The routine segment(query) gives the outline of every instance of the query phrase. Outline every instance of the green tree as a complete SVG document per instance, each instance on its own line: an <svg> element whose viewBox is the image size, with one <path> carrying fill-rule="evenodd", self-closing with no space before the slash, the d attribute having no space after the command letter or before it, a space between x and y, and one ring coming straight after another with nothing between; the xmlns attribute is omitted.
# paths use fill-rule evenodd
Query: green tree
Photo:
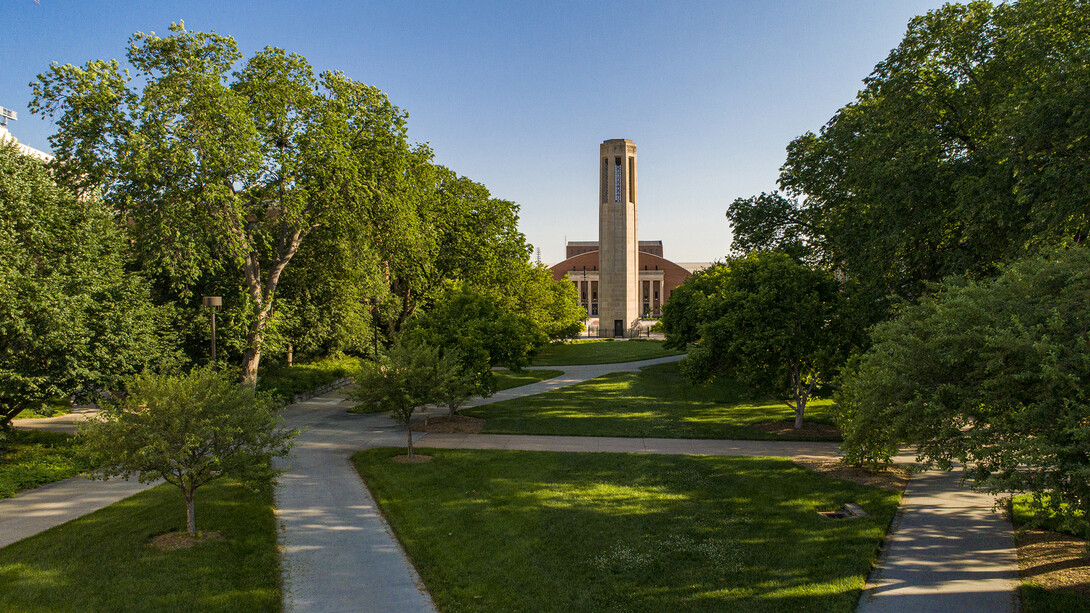
<svg viewBox="0 0 1090 613"><path fill-rule="evenodd" d="M295 355L323 356L343 353L360 355L370 353L376 331L369 299L386 294L378 255L372 247L370 238L362 234L342 233L337 229L323 226L315 229L301 246L280 286L278 298L284 321L278 332L281 338L278 344L282 355L291 347Z"/></svg>
<svg viewBox="0 0 1090 613"><path fill-rule="evenodd" d="M272 319L280 278L305 239L318 227L351 227L363 232L369 220L367 207L384 198L379 178L387 165L409 156L405 136L405 115L378 90L329 71L316 76L304 57L268 47L244 62L234 40L214 33L192 33L175 23L166 37L138 33L131 38L127 58L137 77L133 78L115 62L91 61L81 67L54 65L34 83L33 111L58 117L58 133L50 139L58 158L57 175L84 193L101 193L105 201L130 223L144 269L167 281L177 296L186 297L211 276L226 274L242 292L245 332L242 379L255 385L267 327Z"/></svg>
<svg viewBox="0 0 1090 613"><path fill-rule="evenodd" d="M665 347L684 350L691 344L700 340L700 325L718 318L720 313L718 296L725 290L730 274L729 264L717 263L713 266L699 271L671 292L669 301L664 304L661 321L666 336Z"/></svg>
<svg viewBox="0 0 1090 613"><path fill-rule="evenodd" d="M824 251L820 242L819 211L797 198L788 198L778 192L771 192L748 198L738 198L729 207L726 214L732 225L731 251L736 255L743 256L753 251L779 250L802 260L821 261Z"/></svg>
<svg viewBox="0 0 1090 613"><path fill-rule="evenodd" d="M708 310L717 314L699 325L699 341L682 362L683 371L693 381L703 381L722 376L738 381L758 393L771 395L791 407L795 413L795 429L802 428L806 404L818 385L829 380L839 363L843 352L838 320L840 302L839 285L827 271L802 264L785 254L773 252L755 252L745 258L731 261L722 275L722 287L712 298L717 304Z"/></svg>
<svg viewBox="0 0 1090 613"><path fill-rule="evenodd" d="M490 396L494 391L494 383L483 391L475 372L465 368L465 363L456 350L448 349L443 353L447 360L447 366L440 368L441 379L437 393L438 402L448 408L448 418L453 419L460 408L471 398L475 396Z"/></svg>
<svg viewBox="0 0 1090 613"><path fill-rule="evenodd" d="M778 182L784 193L736 200L728 212L739 248L812 249L815 259L846 273L872 301L883 301L888 294L910 302L924 293L928 285L954 273L980 277L995 274L1000 263L1027 255L1027 246L1084 242L1090 223L1085 204L1090 198L1085 169L1090 161L1090 7L1085 0L1026 0L995 5L985 1L946 5L912 20L900 45L875 67L855 101L841 108L817 134L807 133L792 141ZM887 309L875 309L876 318L889 314Z"/></svg>
<svg viewBox="0 0 1090 613"><path fill-rule="evenodd" d="M177 360L173 336L168 329L168 314L153 307L145 280L125 270L128 261L124 241L108 209L96 198L79 198L57 185L41 161L21 155L11 143L0 143L0 425L6 424L23 409L41 406L48 399L97 390L119 390L125 377L152 367L168 367Z"/></svg>
<svg viewBox="0 0 1090 613"><path fill-rule="evenodd" d="M371 410L386 412L407 430L407 456L413 457L411 421L415 410L443 400L444 382L450 380L451 373L460 371L456 351L441 355L438 348L419 341L398 337L390 347L387 353L374 362L365 366L357 377L358 389L353 393L353 397Z"/></svg>
<svg viewBox="0 0 1090 613"><path fill-rule="evenodd" d="M874 327L874 345L847 368L838 401L847 462L886 463L902 444L915 444L921 460L949 469L954 461L965 463L976 486L991 492L1029 491L1048 501L1055 510L1080 511L1090 518L1090 345L1086 344L1090 314L1090 248L1080 247L1018 261L993 280L979 281L951 278L918 304L905 307L895 318Z"/></svg>
<svg viewBox="0 0 1090 613"><path fill-rule="evenodd" d="M142 483L161 479L180 489L186 502L186 526L189 534L196 535L194 503L196 489L213 480L227 476L245 481L271 478L275 473L270 464L271 457L287 455L297 431L281 429L275 400L206 367L178 376L137 376L124 400L88 422L80 431L95 476L102 478L137 475Z"/></svg>
<svg viewBox="0 0 1090 613"><path fill-rule="evenodd" d="M524 259L509 265L502 283L488 290L498 301L505 312L523 314L532 321L540 340L539 348L549 341L574 338L582 332L586 311L579 304L578 292L573 282L566 278L554 282L551 270L543 265Z"/></svg>
<svg viewBox="0 0 1090 613"><path fill-rule="evenodd" d="M384 295L380 312L390 334L395 334L421 308L436 300L450 282L465 281L481 289L504 284L512 269L521 268L531 252L518 228L518 206L508 201L492 198L486 187L431 162L431 151L421 146L402 158L402 162L380 179L386 192L395 196L376 201L370 217L374 225L371 234L389 282L388 293Z"/></svg>
<svg viewBox="0 0 1090 613"><path fill-rule="evenodd" d="M474 395L489 396L495 391L495 379L492 372L492 366L503 366L517 370L528 363L540 340L529 318L521 314L504 312L492 297L475 290L467 284L461 283L448 288L431 307L408 323L403 334L415 341L442 348L444 353L456 351L461 372L470 383Z"/></svg>

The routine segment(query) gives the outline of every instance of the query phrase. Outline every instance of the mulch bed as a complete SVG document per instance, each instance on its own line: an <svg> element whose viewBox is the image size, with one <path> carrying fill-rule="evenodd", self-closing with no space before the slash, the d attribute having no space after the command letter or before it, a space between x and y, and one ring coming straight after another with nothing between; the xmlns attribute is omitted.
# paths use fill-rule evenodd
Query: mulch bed
<svg viewBox="0 0 1090 613"><path fill-rule="evenodd" d="M827 424L814 422L804 421L802 428L795 430L793 421L772 421L768 422L761 422L751 425L755 429L764 432L779 435L803 435L808 437L837 438L841 436L840 430L834 426Z"/></svg>
<svg viewBox="0 0 1090 613"><path fill-rule="evenodd" d="M1090 558L1087 554L1087 540L1070 535L1051 531L1028 529L1020 529L1015 532L1020 574L1024 578L1047 590L1071 590L1085 597L1090 597Z"/></svg>
<svg viewBox="0 0 1090 613"><path fill-rule="evenodd" d="M445 415L425 418L412 423L411 429L418 432L441 433L474 434L480 433L484 424L484 419L460 415L456 415L452 418Z"/></svg>
<svg viewBox="0 0 1090 613"><path fill-rule="evenodd" d="M171 551L181 549L187 549L204 542L219 541L225 540L219 531L205 531L199 532L197 536L193 536L184 531L182 532L173 532L159 535L153 538L149 544L153 547L162 551Z"/></svg>
<svg viewBox="0 0 1090 613"><path fill-rule="evenodd" d="M413 453L415 454L413 456L403 455L394 456L393 459L395 462L409 464L414 464L430 462L433 458L431 456Z"/></svg>
<svg viewBox="0 0 1090 613"><path fill-rule="evenodd" d="M894 466L878 471L847 465L835 460L799 459L794 462L804 467L834 478L859 484L891 490L904 491L909 479L910 471L905 468Z"/></svg>

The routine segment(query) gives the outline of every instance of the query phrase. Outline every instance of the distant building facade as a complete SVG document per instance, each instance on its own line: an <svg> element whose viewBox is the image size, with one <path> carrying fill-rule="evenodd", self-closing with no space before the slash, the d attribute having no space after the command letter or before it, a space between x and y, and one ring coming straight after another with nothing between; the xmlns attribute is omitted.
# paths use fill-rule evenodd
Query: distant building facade
<svg viewBox="0 0 1090 613"><path fill-rule="evenodd" d="M634 142L626 139L613 139L601 143L600 152L599 241L571 241L566 244L566 259L551 267L554 279L559 280L566 276L576 284L580 303L587 311L589 317L598 319L598 335L604 337L630 337L639 334L641 319L658 317L671 292L692 274L691 270L664 258L662 241L638 241L638 224L636 147Z"/></svg>
<svg viewBox="0 0 1090 613"><path fill-rule="evenodd" d="M0 142L12 142L21 154L39 159L45 162L53 161L54 156L23 144L9 132L5 125L0 125Z"/></svg>

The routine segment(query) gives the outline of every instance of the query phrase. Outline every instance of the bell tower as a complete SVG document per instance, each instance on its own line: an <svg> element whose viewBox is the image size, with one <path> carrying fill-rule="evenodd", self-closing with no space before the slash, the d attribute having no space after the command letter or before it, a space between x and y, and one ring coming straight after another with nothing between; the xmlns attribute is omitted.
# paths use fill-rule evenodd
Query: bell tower
<svg viewBox="0 0 1090 613"><path fill-rule="evenodd" d="M638 299L638 221L636 167L636 144L628 139L611 139L600 144L599 266L600 273L599 294L599 335L603 337L630 337L636 334L639 322Z"/></svg>

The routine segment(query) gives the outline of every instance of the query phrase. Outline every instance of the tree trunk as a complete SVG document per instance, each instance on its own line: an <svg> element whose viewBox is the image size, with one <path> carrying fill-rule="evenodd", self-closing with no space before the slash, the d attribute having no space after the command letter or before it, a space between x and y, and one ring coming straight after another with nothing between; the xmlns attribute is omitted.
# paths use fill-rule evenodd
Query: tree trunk
<svg viewBox="0 0 1090 613"><path fill-rule="evenodd" d="M251 327L247 341L247 345L243 355L243 365L242 382L251 387L256 387L258 369L261 356L261 347L263 339L264 323L262 314L258 314L258 319Z"/></svg>
<svg viewBox="0 0 1090 613"><path fill-rule="evenodd" d="M407 419L406 423L407 437L407 454L409 458L413 458L413 447L412 432L410 423Z"/></svg>
<svg viewBox="0 0 1090 613"><path fill-rule="evenodd" d="M232 216L233 228L239 243L247 251L243 263L243 272L250 298L258 310L248 332L247 345L243 355L243 365L242 382L256 388L258 368L260 360L265 328L271 315L274 298L280 275L296 252L303 238L310 231L290 227L283 223L276 255L272 261L267 280L263 282L260 263L257 252L251 248L254 242L237 219Z"/></svg>
<svg viewBox="0 0 1090 613"><path fill-rule="evenodd" d="M791 377L795 395L795 416L794 429L799 430L803 428L803 418L808 392L803 390L803 384L801 374L800 364L796 363L792 365Z"/></svg>
<svg viewBox="0 0 1090 613"><path fill-rule="evenodd" d="M185 493L186 504L187 506L187 518L186 522L188 534L195 537L197 533L195 525L195 511L194 500L195 498L193 490Z"/></svg>
<svg viewBox="0 0 1090 613"><path fill-rule="evenodd" d="M12 408L0 413L0 426L10 423L24 408L23 406Z"/></svg>

